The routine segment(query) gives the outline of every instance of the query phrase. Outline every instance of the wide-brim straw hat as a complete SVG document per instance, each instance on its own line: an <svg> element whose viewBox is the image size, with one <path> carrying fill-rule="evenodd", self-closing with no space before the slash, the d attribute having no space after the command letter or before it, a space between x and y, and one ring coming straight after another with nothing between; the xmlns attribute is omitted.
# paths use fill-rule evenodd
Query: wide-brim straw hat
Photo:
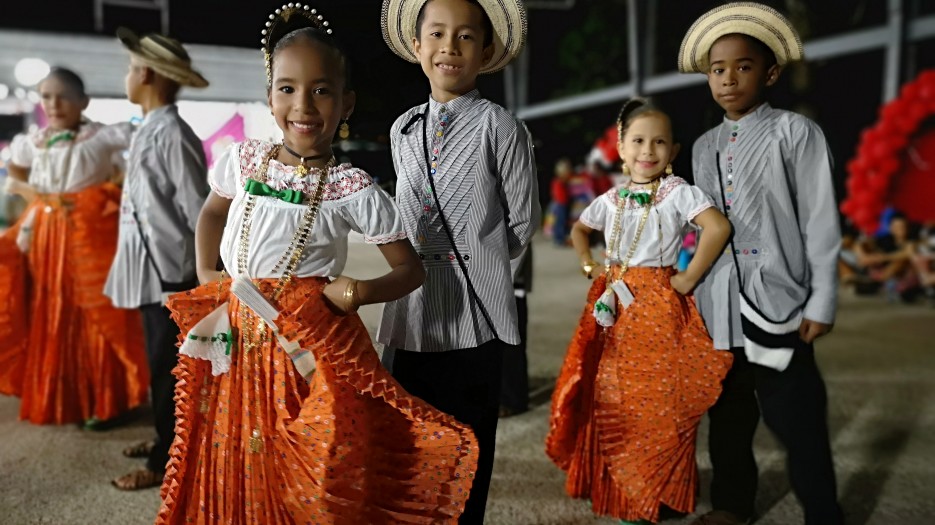
<svg viewBox="0 0 935 525"><path fill-rule="evenodd" d="M128 28L120 27L117 31L117 37L130 53L146 65L158 73L184 86L199 88L207 87L209 83L201 74L192 68L190 57L182 45L177 40L155 33L146 34L141 37Z"/></svg>
<svg viewBox="0 0 935 525"><path fill-rule="evenodd" d="M494 73L504 68L520 54L526 42L527 34L527 13L522 0L478 0L480 5L488 15L493 27L493 40L494 52L490 61L480 69L479 73ZM395 53L409 62L418 63L418 59L413 48L413 40L416 35L416 27L419 11L428 0L384 0L382 11L382 24L384 40Z"/></svg>
<svg viewBox="0 0 935 525"><path fill-rule="evenodd" d="M753 2L735 2L712 9L703 15L690 27L683 40L679 51L678 62L679 71L685 73L698 72L707 73L709 66L709 53L713 44L721 37L730 34L743 34L754 38L762 42L774 52L778 66L784 66L790 62L801 60L804 56L802 43L799 35L787 18L772 8Z"/></svg>

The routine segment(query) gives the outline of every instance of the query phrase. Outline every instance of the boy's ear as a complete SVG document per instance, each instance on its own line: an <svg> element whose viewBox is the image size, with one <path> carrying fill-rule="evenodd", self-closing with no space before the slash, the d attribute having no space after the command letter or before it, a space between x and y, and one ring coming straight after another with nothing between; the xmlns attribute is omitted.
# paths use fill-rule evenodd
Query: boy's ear
<svg viewBox="0 0 935 525"><path fill-rule="evenodd" d="M778 80L782 72L782 68L777 64L773 64L767 72L767 77L766 86L771 86L775 84Z"/></svg>
<svg viewBox="0 0 935 525"><path fill-rule="evenodd" d="M488 64L492 58L495 50L494 46L491 42L491 44L483 49L482 60L482 65Z"/></svg>
<svg viewBox="0 0 935 525"><path fill-rule="evenodd" d="M140 70L141 79L141 84L148 85L155 83L155 72L151 67L143 66Z"/></svg>
<svg viewBox="0 0 935 525"><path fill-rule="evenodd" d="M421 60L420 54L421 48L421 44L420 40L416 37L413 37L412 42L414 54Z"/></svg>

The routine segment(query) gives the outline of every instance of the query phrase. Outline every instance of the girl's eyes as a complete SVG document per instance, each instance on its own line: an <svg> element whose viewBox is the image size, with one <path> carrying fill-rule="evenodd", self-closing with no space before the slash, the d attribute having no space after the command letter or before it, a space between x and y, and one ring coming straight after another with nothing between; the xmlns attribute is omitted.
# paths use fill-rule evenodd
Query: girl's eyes
<svg viewBox="0 0 935 525"><path fill-rule="evenodd" d="M329 95L333 92L328 88L321 87L313 89L313 93L317 95ZM280 92L287 94L291 94L295 93L295 89L291 86L283 86L279 88Z"/></svg>
<svg viewBox="0 0 935 525"><path fill-rule="evenodd" d="M642 143L643 141L643 139L641 138L636 138L632 140L634 141L632 142L637 143Z"/></svg>

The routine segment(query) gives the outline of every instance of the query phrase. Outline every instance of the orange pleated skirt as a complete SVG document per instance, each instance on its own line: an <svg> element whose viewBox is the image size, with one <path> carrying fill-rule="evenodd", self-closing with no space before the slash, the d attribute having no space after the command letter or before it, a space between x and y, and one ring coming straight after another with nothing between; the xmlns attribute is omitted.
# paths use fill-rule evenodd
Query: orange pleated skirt
<svg viewBox="0 0 935 525"><path fill-rule="evenodd" d="M102 290L116 250L120 189L109 183L76 193L46 196L29 206L20 221L0 236L0 393L21 397L20 418L38 424L60 424L78 422L94 417L105 421L144 403L148 396L149 376L139 312L114 308ZM35 213L32 241L27 254L22 254L16 244L17 235L29 213Z"/></svg>
<svg viewBox="0 0 935 525"><path fill-rule="evenodd" d="M297 372L289 356L268 332L267 342L244 351L238 301L229 292L229 282L208 284L173 296L168 303L184 337L199 320L228 300L234 335L230 372L213 377L210 362L181 355L176 371L176 433L162 490L163 503L157 518L157 524L421 524L456 523L467 499L476 467L478 448L471 429L406 392L381 365L365 328L357 315L336 316L322 299L323 278L295 279L278 300L280 333L313 353L318 366L309 383ZM268 298L274 281L259 280L258 284ZM250 442L255 435L262 440L254 450Z"/></svg>
<svg viewBox="0 0 935 525"><path fill-rule="evenodd" d="M685 513L694 511L697 482L695 443L700 418L719 397L722 382L733 360L729 352L715 350L693 301L677 293L668 282L675 269L638 267L627 270L624 280L636 299L627 309L618 308L615 325L605 330L597 324L592 314L594 303L605 290L606 278L597 278L588 295L588 301L567 354L553 393L549 432L546 442L547 455L567 473L566 491L574 498L590 499L594 513L629 520L658 521L660 505Z"/></svg>

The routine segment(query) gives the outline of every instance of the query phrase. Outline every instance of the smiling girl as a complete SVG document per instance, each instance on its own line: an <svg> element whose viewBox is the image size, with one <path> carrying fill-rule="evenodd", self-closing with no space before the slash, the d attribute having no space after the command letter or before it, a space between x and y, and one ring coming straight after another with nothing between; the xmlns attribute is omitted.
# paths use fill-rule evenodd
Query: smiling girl
<svg viewBox="0 0 935 525"><path fill-rule="evenodd" d="M464 508L477 459L477 446L471 429L405 392L383 367L356 312L358 306L399 298L422 284L425 272L403 230L394 203L366 173L348 164L336 165L331 144L340 122L350 118L356 96L348 84L348 58L321 17L308 7L289 3L273 15L264 33L270 107L284 138L280 144L251 140L233 145L219 160L209 179L212 189L199 220L196 233L199 288L173 296L168 304L184 335L178 369L176 439L167 469L158 523L248 523L271 524L314 523L454 523ZM378 246L392 270L380 278L358 281L342 274L347 255L347 235L352 230L362 233L367 242ZM227 272L216 270L220 258Z"/></svg>
<svg viewBox="0 0 935 525"><path fill-rule="evenodd" d="M571 496L590 499L595 513L624 519L624 523L656 522L663 506L685 513L693 510L697 482L694 458L695 436L701 416L715 402L732 359L723 352L716 352L691 298L686 297L726 244L731 225L702 192L671 173L671 165L680 147L674 142L669 116L642 98L626 102L618 120L618 150L631 181L602 195L585 209L572 231L572 242L582 261L582 272L589 278L597 276L588 296L588 303L572 341L554 391L547 453L568 475L566 489ZM691 225L704 229L695 255L685 272L674 270L683 234ZM588 239L593 230L604 231L607 250L603 273L592 259Z"/></svg>
<svg viewBox="0 0 935 525"><path fill-rule="evenodd" d="M120 189L109 182L116 172L112 156L128 147L132 129L128 122L107 126L85 120L82 115L89 102L81 77L69 70L55 67L38 88L48 127L14 138L7 190L24 198L30 203L21 220L0 236L0 392L21 397L20 418L38 424L85 423L90 429L146 402L149 378L138 313L113 308L102 290L116 247Z"/></svg>

